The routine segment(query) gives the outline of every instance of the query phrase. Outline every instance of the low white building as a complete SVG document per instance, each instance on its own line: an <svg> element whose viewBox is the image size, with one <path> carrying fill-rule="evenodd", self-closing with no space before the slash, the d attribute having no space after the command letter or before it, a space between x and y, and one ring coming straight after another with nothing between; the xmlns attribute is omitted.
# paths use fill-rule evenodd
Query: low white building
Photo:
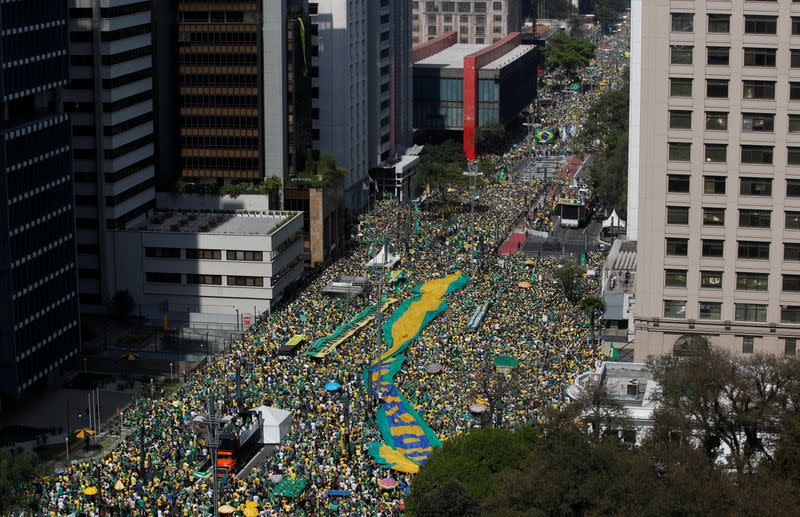
<svg viewBox="0 0 800 517"><path fill-rule="evenodd" d="M284 290L303 276L303 212L277 211L256 212L164 210L153 212L129 225L127 229L112 232L115 265L117 273L116 290L128 290L135 300L139 314L147 319L160 320L167 313L170 326L174 322L246 327L260 315L270 311L273 305L281 299Z"/></svg>

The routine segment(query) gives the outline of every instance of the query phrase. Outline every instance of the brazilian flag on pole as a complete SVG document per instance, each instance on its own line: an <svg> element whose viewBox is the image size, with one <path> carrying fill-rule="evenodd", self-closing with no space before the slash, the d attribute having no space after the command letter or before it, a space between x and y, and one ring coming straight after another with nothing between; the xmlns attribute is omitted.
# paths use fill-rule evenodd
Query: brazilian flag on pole
<svg viewBox="0 0 800 517"><path fill-rule="evenodd" d="M539 143L548 143L552 142L555 138L555 133L552 129L543 128L534 132L534 136L535 140Z"/></svg>

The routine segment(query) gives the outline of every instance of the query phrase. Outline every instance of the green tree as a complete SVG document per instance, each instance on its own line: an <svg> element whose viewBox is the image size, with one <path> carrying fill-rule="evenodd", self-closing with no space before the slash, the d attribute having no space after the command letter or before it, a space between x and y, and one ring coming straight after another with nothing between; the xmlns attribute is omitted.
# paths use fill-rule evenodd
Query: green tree
<svg viewBox="0 0 800 517"><path fill-rule="evenodd" d="M135 301L128 290L119 290L112 296L110 303L110 307L112 315L117 321L123 321L129 317L135 307Z"/></svg>
<svg viewBox="0 0 800 517"><path fill-rule="evenodd" d="M626 83L624 87L607 91L594 101L586 113L585 121L578 136L580 144L586 153L593 153L603 151L616 136L628 131L629 117L629 87Z"/></svg>
<svg viewBox="0 0 800 517"><path fill-rule="evenodd" d="M579 36L574 36L564 33L558 33L549 39L544 49L545 59L545 64L550 70L561 69L568 75L575 78L579 70L588 65L590 61L594 56L595 47L586 38Z"/></svg>
<svg viewBox="0 0 800 517"><path fill-rule="evenodd" d="M507 133L504 125L499 122L495 121L480 125L476 133L476 143L478 154L499 154L503 153L508 143Z"/></svg>
<svg viewBox="0 0 800 517"><path fill-rule="evenodd" d="M565 298L575 304L579 298L580 279L584 271L576 262L570 261L561 264L561 267L557 268L553 273L553 278L559 283L563 290Z"/></svg>
<svg viewBox="0 0 800 517"><path fill-rule="evenodd" d="M30 504L34 495L31 490L31 486L26 484L31 482L36 474L32 456L28 453L12 455L4 450L0 450L0 497L0 515L10 515L30 511Z"/></svg>
<svg viewBox="0 0 800 517"><path fill-rule="evenodd" d="M619 15L617 11L605 4L601 4L597 6L596 15L596 20L603 28L607 30L619 21Z"/></svg>
<svg viewBox="0 0 800 517"><path fill-rule="evenodd" d="M589 180L594 193L609 205L617 209L621 216L625 215L627 203L628 146L628 132L617 133L611 138L605 151L596 156L589 169Z"/></svg>
<svg viewBox="0 0 800 517"><path fill-rule="evenodd" d="M468 493L463 484L454 480L448 480L426 492L416 494L408 503L409 514L413 516L436 517L476 517L480 514L478 501Z"/></svg>

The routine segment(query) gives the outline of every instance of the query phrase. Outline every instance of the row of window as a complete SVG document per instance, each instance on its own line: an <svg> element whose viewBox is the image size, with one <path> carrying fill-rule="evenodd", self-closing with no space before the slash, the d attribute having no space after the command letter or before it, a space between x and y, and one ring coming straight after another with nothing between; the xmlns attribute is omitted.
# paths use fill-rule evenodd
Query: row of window
<svg viewBox="0 0 800 517"><path fill-rule="evenodd" d="M151 283L184 284L183 275L179 273L146 272L146 282ZM231 286L256 287L264 287L264 277L240 276L226 276L226 285ZM222 281L223 277L219 275L186 274L185 284L190 285L223 285Z"/></svg>
<svg viewBox="0 0 800 517"><path fill-rule="evenodd" d="M739 209L739 227L744 228L770 228L771 224L771 216L772 212L769 210L749 209ZM725 208L717 207L703 207L702 212L702 226L725 226ZM689 225L689 207L685 206L667 206L667 224L676 225ZM786 211L784 221L784 228L791 230L800 230L800 212L792 211Z"/></svg>
<svg viewBox="0 0 800 517"><path fill-rule="evenodd" d="M457 8L457 12L486 12L487 8L487 2L483 1L467 2L469 1L444 1L440 2L430 1L425 1L425 12L437 12L440 10L443 12L455 12ZM504 11L504 2L496 1L491 3L493 11ZM419 11L419 1L412 1L412 11Z"/></svg>
<svg viewBox="0 0 800 517"><path fill-rule="evenodd" d="M734 320L744 322L758 322L765 323L767 319L767 304L734 303ZM698 317L702 320L721 320L722 302L701 300L699 304ZM686 319L686 300L664 299L664 318ZM800 306L781 306L781 323L800 323Z"/></svg>
<svg viewBox="0 0 800 517"><path fill-rule="evenodd" d="M736 290L761 291L768 291L768 273L748 272L736 272ZM687 288L687 281L688 271L684 269L667 269L665 272L665 287L680 288ZM701 271L701 288L708 289L722 289L722 271ZM782 292L800 292L800 275L794 275L784 274L782 277Z"/></svg>
<svg viewBox="0 0 800 517"><path fill-rule="evenodd" d="M743 66L758 67L777 67L777 49L773 48L751 47L744 47L743 52ZM706 51L706 64L710 66L730 66L730 47L718 46L707 46ZM690 45L676 45L670 46L670 63L674 65L693 65L694 46ZM790 59L789 64L790 68L800 68L800 49L790 49Z"/></svg>
<svg viewBox="0 0 800 517"><path fill-rule="evenodd" d="M774 147L759 145L740 145L740 164L772 165L774 158ZM704 144L704 163L727 163L727 144L712 143L714 144ZM691 150L692 144L688 142L668 142L668 160L686 162L691 161ZM800 147L787 147L787 165L800 165Z"/></svg>
<svg viewBox="0 0 800 517"><path fill-rule="evenodd" d="M145 247L145 256L149 258L159 258L180 259L182 254L182 248L160 247ZM231 261L239 261L262 262L264 254L262 251L250 251L228 250L226 253L226 260ZM185 258L199 260L222 260L222 250L208 249L185 249Z"/></svg>
<svg viewBox="0 0 800 517"><path fill-rule="evenodd" d="M744 17L744 34L777 34L778 22L778 16L762 15L754 15L746 14ZM694 13L682 12L671 13L671 32L694 32L695 18ZM707 33L730 33L730 23L731 15L722 13L709 13L707 16ZM800 17L793 17L791 19L791 35L800 35Z"/></svg>
<svg viewBox="0 0 800 517"><path fill-rule="evenodd" d="M772 195L772 178L740 177L739 196L759 196L768 197ZM667 189L669 193L690 193L691 176L683 174L667 174ZM726 193L726 176L703 176L703 193L710 195L721 195ZM800 179L787 179L785 196L791 198L800 197Z"/></svg>
<svg viewBox="0 0 800 517"><path fill-rule="evenodd" d="M775 100L776 81L754 80L742 80L742 100ZM684 77L670 77L670 97L692 97L692 91L693 79ZM728 98L729 80L720 78L706 79L706 98ZM789 86L789 100L800 100L800 82L790 81Z"/></svg>
<svg viewBox="0 0 800 517"><path fill-rule="evenodd" d="M769 260L771 242L758 241L737 241L737 258L751 260ZM706 258L723 258L725 240L718 239L701 239L701 257ZM689 239L681 237L666 237L666 256L687 256ZM784 249L783 260L788 261L800 261L800 243L793 243L783 242Z"/></svg>
<svg viewBox="0 0 800 517"><path fill-rule="evenodd" d="M775 122L775 114L769 113L752 113L744 112L742 116L741 132L774 132ZM729 112L708 111L704 113L705 119L705 129L711 131L727 131ZM692 129L692 118L693 112L689 110L669 110L669 129ZM800 114L788 114L788 133L800 133Z"/></svg>

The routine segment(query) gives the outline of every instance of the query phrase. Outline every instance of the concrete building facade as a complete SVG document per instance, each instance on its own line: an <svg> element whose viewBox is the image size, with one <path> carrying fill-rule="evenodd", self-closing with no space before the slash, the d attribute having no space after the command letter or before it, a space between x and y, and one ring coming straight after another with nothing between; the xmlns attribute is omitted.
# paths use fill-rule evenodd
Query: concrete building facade
<svg viewBox="0 0 800 517"><path fill-rule="evenodd" d="M631 118L628 237L638 240L635 321L636 329L635 360L670 351L683 353L706 342L740 353L763 352L794 355L800 332L800 52L800 2L636 0L632 1Z"/></svg>
<svg viewBox="0 0 800 517"><path fill-rule="evenodd" d="M444 33L455 31L458 35L458 44L488 44L498 41L510 33L520 31L523 25L522 0L474 1L413 0L412 5L412 37L414 46Z"/></svg>
<svg viewBox="0 0 800 517"><path fill-rule="evenodd" d="M78 229L78 261L82 310L101 310L114 293L109 290L115 274L106 236L109 229L122 228L129 222L155 206L153 81L151 23L151 2L139 0L70 0L70 46L71 80L64 93L64 109L71 115L76 198L76 221Z"/></svg>
<svg viewBox="0 0 800 517"><path fill-rule="evenodd" d="M48 382L65 361L76 356L80 349L79 305L77 279L74 199L69 118L61 110L60 95L69 78L68 0L20 0L0 3L0 41L3 51L0 57L0 234L0 398L17 399Z"/></svg>

